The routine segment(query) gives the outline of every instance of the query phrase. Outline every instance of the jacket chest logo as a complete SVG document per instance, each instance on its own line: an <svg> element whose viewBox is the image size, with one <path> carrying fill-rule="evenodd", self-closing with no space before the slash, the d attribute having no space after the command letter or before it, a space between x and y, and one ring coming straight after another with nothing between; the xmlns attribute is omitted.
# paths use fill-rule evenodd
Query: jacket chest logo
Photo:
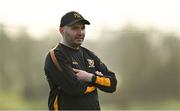
<svg viewBox="0 0 180 111"><path fill-rule="evenodd" d="M95 67L94 62L95 61L91 59L87 59L89 66L87 67Z"/></svg>
<svg viewBox="0 0 180 111"><path fill-rule="evenodd" d="M71 58L73 66L74 65L78 65L78 63L72 56Z"/></svg>
<svg viewBox="0 0 180 111"><path fill-rule="evenodd" d="M78 62L74 61L73 60L72 64L77 65L78 65Z"/></svg>

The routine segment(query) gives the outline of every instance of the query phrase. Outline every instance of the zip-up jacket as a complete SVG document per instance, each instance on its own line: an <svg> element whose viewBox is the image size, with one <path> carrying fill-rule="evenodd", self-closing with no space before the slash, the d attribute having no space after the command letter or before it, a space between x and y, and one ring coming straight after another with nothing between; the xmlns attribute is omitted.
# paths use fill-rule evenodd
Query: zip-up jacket
<svg viewBox="0 0 180 111"><path fill-rule="evenodd" d="M115 75L113 72L109 71L105 64L104 65L101 61L94 53L87 49L83 47L81 47L77 50L66 46L60 43L57 46L52 49L54 52L55 58L56 58L61 69L61 70L54 64L52 58L49 53L47 54L44 68L45 72L50 88L48 103L49 110L71 110L69 109L76 110L100 110L100 108L97 90L98 89L102 90L102 91L111 93L115 91L116 89L117 80ZM94 75L91 82L86 82L78 79L73 70L73 68L83 70L88 72L94 74ZM104 75L100 75L96 74L96 70L102 73Z"/></svg>

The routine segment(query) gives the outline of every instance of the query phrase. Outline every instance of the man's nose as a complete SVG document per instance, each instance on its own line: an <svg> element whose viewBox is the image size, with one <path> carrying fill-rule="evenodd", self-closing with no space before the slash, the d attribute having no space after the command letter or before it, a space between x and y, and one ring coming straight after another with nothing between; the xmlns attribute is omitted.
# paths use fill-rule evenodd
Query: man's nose
<svg viewBox="0 0 180 111"><path fill-rule="evenodd" d="M83 29L79 29L78 32L78 34L80 34L84 33L84 30Z"/></svg>

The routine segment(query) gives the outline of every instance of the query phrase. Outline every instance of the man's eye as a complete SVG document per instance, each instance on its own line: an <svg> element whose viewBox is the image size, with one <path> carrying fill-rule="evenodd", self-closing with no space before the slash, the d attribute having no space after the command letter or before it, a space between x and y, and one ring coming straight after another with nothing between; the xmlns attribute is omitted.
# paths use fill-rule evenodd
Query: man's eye
<svg viewBox="0 0 180 111"><path fill-rule="evenodd" d="M80 28L83 29L84 31L85 27L84 25L83 27Z"/></svg>

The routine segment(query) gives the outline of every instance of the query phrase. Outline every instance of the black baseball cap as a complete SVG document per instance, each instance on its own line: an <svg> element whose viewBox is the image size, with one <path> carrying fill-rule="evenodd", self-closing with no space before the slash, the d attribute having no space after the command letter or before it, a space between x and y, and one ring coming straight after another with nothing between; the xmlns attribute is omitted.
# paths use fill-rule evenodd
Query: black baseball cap
<svg viewBox="0 0 180 111"><path fill-rule="evenodd" d="M88 25L91 23L87 20L85 19L84 18L81 14L77 13L79 12L72 11L67 13L63 16L62 17L60 23L60 27L66 26L69 25L73 25L74 23L81 22Z"/></svg>

